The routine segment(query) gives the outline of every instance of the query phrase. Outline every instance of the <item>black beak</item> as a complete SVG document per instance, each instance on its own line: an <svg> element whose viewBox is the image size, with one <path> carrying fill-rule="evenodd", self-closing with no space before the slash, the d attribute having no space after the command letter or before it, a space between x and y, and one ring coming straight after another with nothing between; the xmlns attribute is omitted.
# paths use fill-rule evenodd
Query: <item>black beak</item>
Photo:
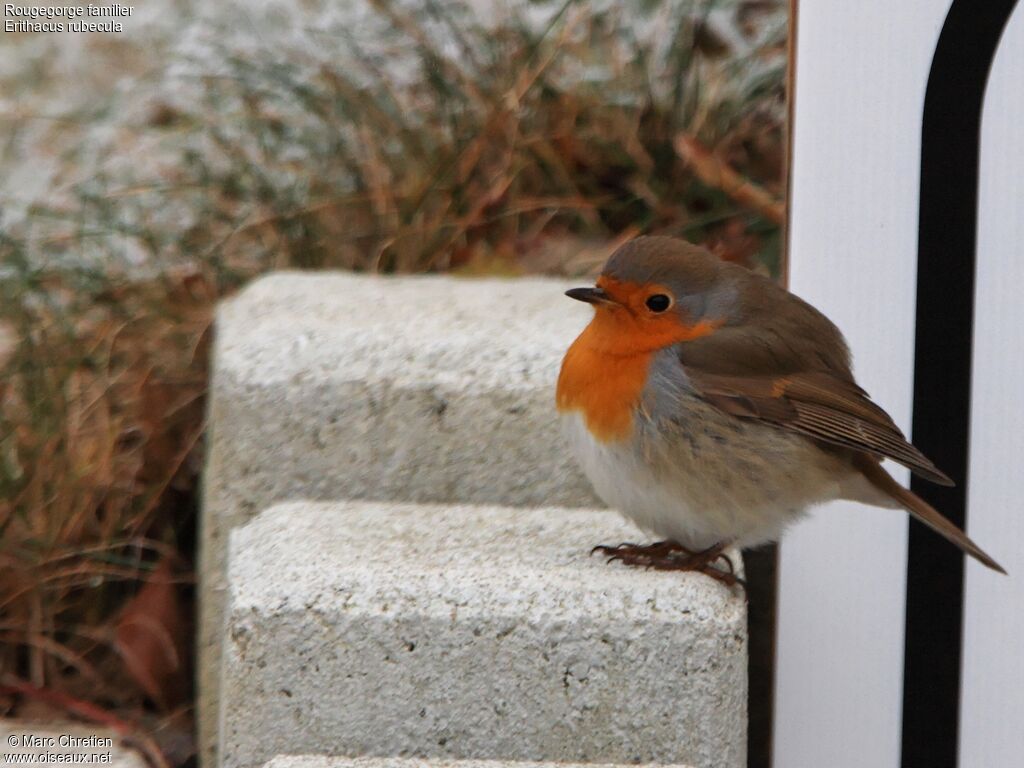
<svg viewBox="0 0 1024 768"><path fill-rule="evenodd" d="M565 295L571 298L584 302L592 304L598 304L615 303L613 299L602 289L585 287L586 288L576 288L566 291Z"/></svg>

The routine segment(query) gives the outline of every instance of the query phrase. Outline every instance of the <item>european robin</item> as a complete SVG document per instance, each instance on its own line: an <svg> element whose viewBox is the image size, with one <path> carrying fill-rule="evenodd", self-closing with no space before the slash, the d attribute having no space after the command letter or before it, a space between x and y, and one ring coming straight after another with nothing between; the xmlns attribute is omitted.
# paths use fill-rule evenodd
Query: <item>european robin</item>
<svg viewBox="0 0 1024 768"><path fill-rule="evenodd" d="M571 289L566 295L594 305L594 318L567 350L558 379L556 403L575 455L601 499L662 540L647 546L628 544L595 548L627 564L670 570L697 570L732 585L737 580L723 551L728 546L743 548L773 541L813 504L844 498L877 506L902 508L991 569L1006 572L965 534L922 499L896 482L880 464L885 457L938 484L953 482L905 438L893 421L854 381L848 347L840 331L822 313L768 279L683 241L661 237L640 237L621 247L610 257L594 287Z"/></svg>

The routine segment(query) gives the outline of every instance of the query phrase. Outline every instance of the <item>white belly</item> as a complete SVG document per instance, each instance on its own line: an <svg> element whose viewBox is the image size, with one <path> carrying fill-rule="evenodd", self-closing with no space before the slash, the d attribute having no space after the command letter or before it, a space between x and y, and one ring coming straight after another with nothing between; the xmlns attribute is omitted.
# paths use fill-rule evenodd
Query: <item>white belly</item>
<svg viewBox="0 0 1024 768"><path fill-rule="evenodd" d="M721 542L752 546L777 539L786 525L799 517L809 505L838 497L844 468L840 460L818 449L806 439L763 425L740 421L701 403L693 402L693 411L668 433L636 428L632 439L610 443L597 442L586 428L580 412L562 414L563 427L579 463L602 500L657 537L672 539L691 549L705 548Z"/></svg>

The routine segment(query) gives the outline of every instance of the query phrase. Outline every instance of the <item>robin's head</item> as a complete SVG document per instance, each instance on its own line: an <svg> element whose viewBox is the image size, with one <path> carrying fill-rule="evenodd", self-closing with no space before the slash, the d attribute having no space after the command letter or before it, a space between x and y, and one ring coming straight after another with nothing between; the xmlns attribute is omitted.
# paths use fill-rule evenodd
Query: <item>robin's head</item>
<svg viewBox="0 0 1024 768"><path fill-rule="evenodd" d="M594 287L570 289L566 294L572 298L592 304L595 308L594 330L607 339L609 347L640 351L655 349L706 336L725 323L733 312L738 294L735 277L725 264L706 250L681 240L664 237L640 237L622 246L610 257Z"/></svg>

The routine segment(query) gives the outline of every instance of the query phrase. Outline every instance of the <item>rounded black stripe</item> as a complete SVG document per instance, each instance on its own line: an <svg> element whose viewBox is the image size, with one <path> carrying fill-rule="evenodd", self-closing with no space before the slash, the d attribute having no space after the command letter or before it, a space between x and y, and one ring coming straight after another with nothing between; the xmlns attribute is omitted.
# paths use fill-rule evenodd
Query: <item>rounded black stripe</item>
<svg viewBox="0 0 1024 768"><path fill-rule="evenodd" d="M1016 0L954 0L945 20L932 63L925 98L922 132L913 422L913 442L957 483L952 489L914 478L912 489L961 527L965 524L969 432L980 124L987 78L1003 30L1016 4ZM909 536L902 747L902 768L931 768L956 765L957 753L964 558L960 551L923 526L912 521Z"/></svg>

